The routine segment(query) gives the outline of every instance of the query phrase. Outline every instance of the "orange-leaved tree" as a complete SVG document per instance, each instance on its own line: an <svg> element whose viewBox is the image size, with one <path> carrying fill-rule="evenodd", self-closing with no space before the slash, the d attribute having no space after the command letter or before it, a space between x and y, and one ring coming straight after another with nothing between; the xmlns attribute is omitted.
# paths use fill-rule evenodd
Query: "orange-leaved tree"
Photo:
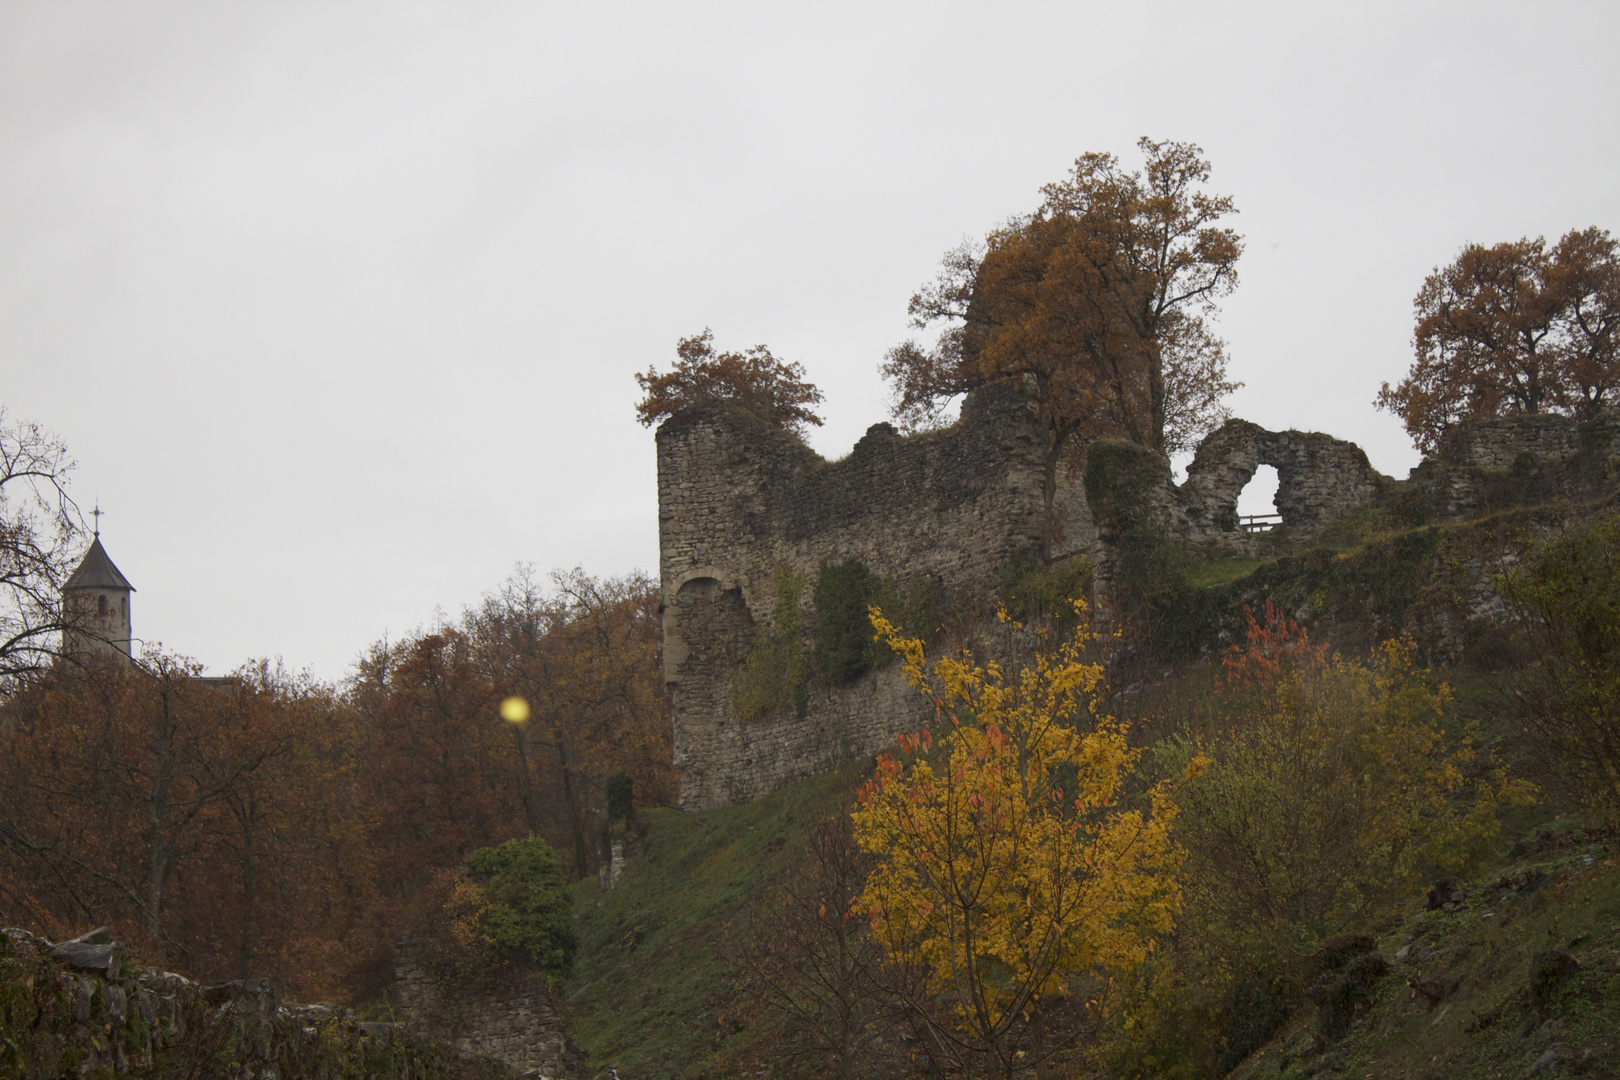
<svg viewBox="0 0 1620 1080"><path fill-rule="evenodd" d="M1620 379L1620 249L1607 231L1593 227L1567 233L1550 249L1540 236L1488 246L1468 244L1453 263L1430 274L1415 299L1414 362L1408 376L1393 388L1386 382L1375 400L1378 407L1399 415L1420 451L1433 452L1446 428L1466 418L1551 412L1587 417L1613 402Z"/></svg>
<svg viewBox="0 0 1620 1080"><path fill-rule="evenodd" d="M881 370L894 386L894 414L907 427L931 427L952 397L997 382L1029 390L1045 434L1048 506L1058 466L1099 436L1123 437L1168 454L1187 449L1228 415L1220 401L1239 385L1227 380L1224 346L1207 324L1219 299L1234 289L1241 239L1220 221L1235 210L1231 199L1205 191L1211 168L1198 145L1143 138L1138 145L1146 161L1141 171L1126 170L1112 154L1090 152L1077 159L1068 179L1045 186L1041 208L990 233L983 245L966 244L946 254L938 278L912 296L908 309L917 330L942 322L946 328L931 349L910 341L891 349Z"/></svg>
<svg viewBox="0 0 1620 1080"><path fill-rule="evenodd" d="M649 428L688 406L718 400L731 401L757 416L802 437L808 425L820 425L822 421L810 408L823 400L821 391L805 380L803 364L781 361L762 344L742 352L716 352L711 331L706 328L701 334L677 341L677 364L667 373L659 373L655 365L635 376L644 394L636 409L638 421Z"/></svg>
<svg viewBox="0 0 1620 1080"><path fill-rule="evenodd" d="M1022 667L981 666L967 657L942 659L925 672L922 642L905 637L874 609L872 623L902 657L910 681L936 701L942 721L942 744L936 752L930 732L901 737L905 759L883 754L853 816L859 842L875 861L861 900L893 963L916 972L926 995L909 1003L927 1022L926 1050L945 1067L1012 1077L1072 1048L1087 1019L1088 1007L1071 997L1084 976L1134 969L1153 950L1156 936L1169 932L1181 904L1170 827L1178 812L1167 785L1152 788L1142 808L1128 805L1124 783L1139 754L1127 742L1125 726L1097 710L1102 669L1081 659L1088 632L1082 628L1052 649L1038 633L1020 638L1020 628L1002 612L1008 646L1032 636L1040 644Z"/></svg>

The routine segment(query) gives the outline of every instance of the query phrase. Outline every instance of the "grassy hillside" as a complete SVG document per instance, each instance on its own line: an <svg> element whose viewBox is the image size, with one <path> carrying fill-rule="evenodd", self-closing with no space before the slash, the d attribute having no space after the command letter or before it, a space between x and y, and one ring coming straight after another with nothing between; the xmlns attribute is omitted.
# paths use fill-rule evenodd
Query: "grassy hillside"
<svg viewBox="0 0 1620 1080"><path fill-rule="evenodd" d="M1620 1062L1620 856L1614 835L1590 837L1575 829L1558 837L1543 831L1535 854L1460 883L1461 897L1453 906L1430 910L1415 897L1408 917L1377 935L1377 950L1388 966L1359 996L1351 990L1349 1034L1323 1044L1321 1008L1304 1002L1281 1033L1231 1075L1246 1080L1272 1076L1439 1077L1520 1077L1544 1060L1539 1075L1614 1075ZM611 1067L627 1080L737 1076L743 1062L770 1056L769 1031L738 1000L734 977L747 930L748 905L786 865L806 826L834 812L852 777L847 773L791 786L755 804L705 812L644 811L647 852L611 892L601 893L592 881L573 886L583 943L567 1003L572 1038L589 1054L585 1077L607 1077ZM1549 969L1539 997L1531 991L1538 953L1566 951L1580 967L1563 982ZM1319 983L1331 1000L1343 968L1323 972ZM779 1062L770 1074L791 1075Z"/></svg>
<svg viewBox="0 0 1620 1080"><path fill-rule="evenodd" d="M666 809L642 810L645 853L612 891L601 892L593 880L573 886L581 943L566 1003L571 1038L589 1055L586 1076L603 1075L615 1067L624 1078L689 1078L728 1075L714 1064L717 1052L743 1056L759 1033L739 1022L733 978L750 904L799 848L804 829L835 813L860 767L793 785L749 805L689 813Z"/></svg>
<svg viewBox="0 0 1620 1080"><path fill-rule="evenodd" d="M1549 786L1539 806L1503 808L1503 851L1449 905L1427 911L1419 897L1404 921L1384 923L1354 972L1340 964L1311 975L1320 980L1302 999L1299 982L1278 1004L1292 1013L1282 1032L1232 1075L1476 1077L1620 1073L1620 839L1569 832L1561 839L1537 830L1574 808ZM1560 527L1573 516L1571 507L1497 507L1481 520L1437 525L1379 504L1303 546L1278 538L1273 558L1199 560L1195 551L1143 562L1143 572L1160 575L1144 590L1142 679L1113 702L1116 713L1133 721L1134 738L1150 743L1179 732L1203 736L1213 713L1225 646L1242 637L1243 611L1269 597L1311 624L1312 635L1354 655L1393 633L1413 632L1433 662L1459 661L1439 674L1457 690L1446 726L1457 733L1472 724L1480 741L1520 775L1529 763L1512 720L1502 711L1492 673L1525 658L1502 634L1468 623L1494 559ZM737 979L751 905L799 852L805 829L836 814L866 762L837 774L788 787L755 804L705 812L643 811L644 853L615 890L601 894L593 881L573 886L582 944L566 1002L570 1032L589 1057L585 1075L633 1080L751 1075L795 1076L777 1052L768 1023L742 998ZM1295 972L1303 958L1279 955L1272 967ZM1324 1015L1349 1024L1323 1037ZM1208 1013L1241 1011L1236 998Z"/></svg>
<svg viewBox="0 0 1620 1080"><path fill-rule="evenodd" d="M1575 832L1549 844L1541 855L1464 883L1460 903L1417 913L1380 936L1377 943L1388 969L1364 988L1337 991L1353 1013L1348 1035L1319 1049L1322 1009L1305 1007L1284 1032L1231 1075L1246 1080L1279 1076L1336 1075L1420 1080L1571 1075L1615 1076L1620 1062L1620 862L1613 837L1588 839ZM1335 984L1345 981L1342 973L1323 973L1321 997L1333 1001ZM1566 954L1579 968L1563 963Z"/></svg>

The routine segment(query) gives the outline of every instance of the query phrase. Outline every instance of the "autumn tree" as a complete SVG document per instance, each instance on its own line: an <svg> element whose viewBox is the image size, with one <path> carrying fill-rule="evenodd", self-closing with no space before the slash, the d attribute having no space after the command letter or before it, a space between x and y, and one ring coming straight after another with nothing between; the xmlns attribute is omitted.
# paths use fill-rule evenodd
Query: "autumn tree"
<svg viewBox="0 0 1620 1080"><path fill-rule="evenodd" d="M0 407L0 692L14 688L19 678L43 671L52 662L65 621L59 590L72 568L76 545L83 532L76 506L67 492L74 463L61 440L35 423L10 421Z"/></svg>
<svg viewBox="0 0 1620 1080"><path fill-rule="evenodd" d="M361 781L367 796L369 827L387 900L406 905L438 868L460 864L472 849L495 844L528 831L521 808L518 782L497 710L499 697L477 657L470 637L459 627L447 626L394 643L375 646L362 662L354 696L363 737L369 748Z"/></svg>
<svg viewBox="0 0 1620 1080"><path fill-rule="evenodd" d="M894 386L894 414L907 428L931 427L954 396L997 382L1029 390L1046 437L1046 504L1051 505L1059 466L1099 436L1125 437L1164 453L1183 451L1228 416L1220 401L1239 385L1227 379L1224 343L1213 335L1207 321L1235 284L1241 239L1220 221L1235 210L1231 198L1205 192L1211 166L1195 144L1141 139L1138 145L1146 161L1143 170L1126 170L1112 154L1090 153L1078 158L1068 178L1043 187L1044 203L1035 211L991 232L982 245L968 243L946 254L938 278L912 296L908 310L915 328L944 327L932 348L910 341L891 349L881 370Z"/></svg>
<svg viewBox="0 0 1620 1080"><path fill-rule="evenodd" d="M1130 806L1123 785L1137 758L1123 725L1097 711L1102 668L1082 662L1083 628L1055 649L1041 648L1021 666L979 666L966 657L941 659L926 673L921 642L905 637L874 611L872 623L902 657L911 683L937 703L944 729L938 752L928 731L900 738L904 758L883 754L854 814L857 840L875 863L860 900L893 964L923 972L922 995L910 1002L955 1070L1012 1077L1074 1047L1087 1008L1071 998L1083 978L1136 969L1170 928L1181 901L1175 877L1177 854L1168 832L1178 810L1165 784L1150 791L1145 809ZM1019 629L1003 616L1010 647Z"/></svg>
<svg viewBox="0 0 1620 1080"><path fill-rule="evenodd" d="M523 701L525 710L508 718L500 735L517 757L530 829L550 837L559 851L568 853L574 877L591 871L589 836L603 809L593 798L614 770L624 770L645 799L656 805L673 798L672 730L666 715L659 655L662 634L657 584L640 572L616 578L595 578L578 569L551 573L549 591L522 568L466 618L468 631L485 676L501 701L514 696Z"/></svg>
<svg viewBox="0 0 1620 1080"><path fill-rule="evenodd" d="M68 666L37 680L4 702L5 741L0 742L0 909L56 935L107 922L153 959L166 959L207 977L263 975L321 996L342 992L365 962L366 941L354 933L374 907L369 864L353 803L353 733L330 688L259 663L220 679L203 679L189 661L150 651L134 665Z"/></svg>
<svg viewBox="0 0 1620 1080"><path fill-rule="evenodd" d="M901 1050L906 1017L898 995L889 992L899 972L886 963L885 949L871 932L860 898L871 860L856 843L848 814L841 814L810 829L800 858L754 903L740 960L746 1000L763 1007L771 1021L772 1040L786 1056L821 1066L826 1074L848 1079L914 1074Z"/></svg>
<svg viewBox="0 0 1620 1080"><path fill-rule="evenodd" d="M824 400L820 391L805 379L802 363L781 361L762 344L742 352L719 352L714 348L712 332L706 328L701 334L678 340L676 365L666 373L660 373L655 365L635 376L644 396L636 408L637 419L646 427L656 425L687 406L718 400L731 401L757 416L802 438L809 425L820 425L822 421L810 408Z"/></svg>
<svg viewBox="0 0 1620 1080"><path fill-rule="evenodd" d="M1430 274L1415 299L1414 363L1408 375L1395 388L1385 382L1375 401L1378 407L1399 415L1420 450L1433 453L1446 429L1467 418L1552 412L1587 417L1613 401L1620 373L1620 252L1608 232L1595 227L1569 232L1550 249L1541 237L1491 245L1468 244L1453 263Z"/></svg>

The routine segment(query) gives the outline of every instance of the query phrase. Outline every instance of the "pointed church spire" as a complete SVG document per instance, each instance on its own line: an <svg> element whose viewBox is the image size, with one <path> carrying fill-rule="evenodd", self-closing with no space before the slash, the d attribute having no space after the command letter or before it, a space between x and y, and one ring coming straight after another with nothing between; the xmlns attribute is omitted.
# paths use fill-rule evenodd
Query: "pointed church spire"
<svg viewBox="0 0 1620 1080"><path fill-rule="evenodd" d="M99 538L99 501L93 513L96 523L92 542L78 566L63 585L63 598L69 623L64 632L63 651L84 658L98 656L128 660L132 654L131 594L136 590L108 556Z"/></svg>

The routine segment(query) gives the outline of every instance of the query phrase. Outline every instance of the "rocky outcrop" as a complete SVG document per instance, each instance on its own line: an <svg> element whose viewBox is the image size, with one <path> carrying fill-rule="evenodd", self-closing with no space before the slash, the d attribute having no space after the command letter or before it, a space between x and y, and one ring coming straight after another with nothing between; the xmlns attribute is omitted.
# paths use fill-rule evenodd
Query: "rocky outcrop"
<svg viewBox="0 0 1620 1080"><path fill-rule="evenodd" d="M28 1079L73 1075L150 1077L203 1076L250 1080L371 1077L405 1080L450 1080L462 1074L445 1049L396 1024L358 1022L350 1012L325 1004L302 1006L282 1003L274 985L260 979L202 985L176 974L134 964L104 930L58 944L19 928L0 932L0 1074Z"/></svg>

